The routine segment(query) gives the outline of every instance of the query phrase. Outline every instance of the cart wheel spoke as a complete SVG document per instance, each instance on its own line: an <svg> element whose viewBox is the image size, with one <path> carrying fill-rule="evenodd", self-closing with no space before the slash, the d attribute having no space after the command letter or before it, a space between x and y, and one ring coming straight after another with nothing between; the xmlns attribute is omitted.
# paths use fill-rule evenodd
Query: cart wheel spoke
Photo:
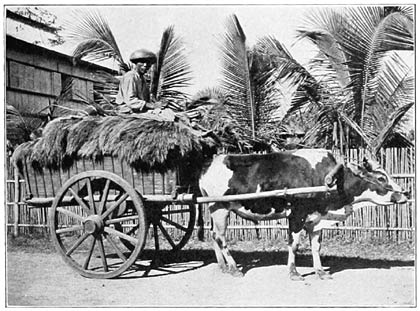
<svg viewBox="0 0 420 311"><path fill-rule="evenodd" d="M128 259L125 256L112 239L110 235L106 233L104 233L104 235L106 239L110 244L120 258L125 262Z"/></svg>
<svg viewBox="0 0 420 311"><path fill-rule="evenodd" d="M76 213L61 207L57 207L57 209L56 210L61 213L78 220L80 221L84 221L85 218L84 217L77 214Z"/></svg>
<svg viewBox="0 0 420 311"><path fill-rule="evenodd" d="M138 228L139 230L139 225L137 224L131 224L135 226L131 226L130 230L126 231L125 234L132 236L136 236L137 232ZM120 240L123 245L130 251L133 251L135 246L131 242L121 238ZM123 228L120 222L115 222L115 224L114 225L116 230L120 232L123 232ZM134 216L130 216L126 217L123 217L124 219L129 218L131 219ZM109 220L112 221L114 221L114 219Z"/></svg>
<svg viewBox="0 0 420 311"><path fill-rule="evenodd" d="M83 230L83 226L81 225L75 225L75 226L64 228L58 229L54 232L56 232L56 234L68 233L80 230Z"/></svg>
<svg viewBox="0 0 420 311"><path fill-rule="evenodd" d="M95 212L96 214L96 208L93 195L91 180L90 178L85 179L87 180L86 183L88 192L88 196L91 208L94 214Z"/></svg>
<svg viewBox="0 0 420 311"><path fill-rule="evenodd" d="M163 216L162 215L161 220L166 222L166 223L170 224L179 229L185 232L189 231L187 230L189 229L185 227L167 218Z"/></svg>
<svg viewBox="0 0 420 311"><path fill-rule="evenodd" d="M134 237L126 234L117 230L113 229L109 227L105 227L105 232L112 235L112 234L130 242L131 243L135 245L138 243L138 240Z"/></svg>
<svg viewBox="0 0 420 311"><path fill-rule="evenodd" d="M89 235L89 233L84 233L75 243L66 253L67 256L70 256L74 251L75 250L84 242Z"/></svg>
<svg viewBox="0 0 420 311"><path fill-rule="evenodd" d="M118 201L113 204L110 208L105 211L106 212L102 214L101 217L103 220L109 215L118 207L127 199L129 195L126 193L124 193L118 200Z"/></svg>
<svg viewBox="0 0 420 311"><path fill-rule="evenodd" d="M105 251L103 243L102 237L103 236L99 235L97 237L99 249L102 262L103 266L105 272L108 272L108 266L105 254Z"/></svg>
<svg viewBox="0 0 420 311"><path fill-rule="evenodd" d="M91 247L85 261L83 265L83 267L85 270L88 269L88 266L93 253L96 241L96 240L93 236Z"/></svg>
<svg viewBox="0 0 420 311"><path fill-rule="evenodd" d="M154 236L155 246L155 250L158 251L159 249L159 238L157 226L155 223L153 226Z"/></svg>
<svg viewBox="0 0 420 311"><path fill-rule="evenodd" d="M86 204L82 198L80 198L78 194L70 187L69 189L68 189L73 196L74 198L82 208L89 216L90 214L91 216L92 212Z"/></svg>
<svg viewBox="0 0 420 311"><path fill-rule="evenodd" d="M193 204L172 204L167 206L162 210L160 215L158 224L161 231L165 238L171 246L173 251L177 251L181 249L186 245L194 230L195 221L196 217L196 206ZM170 225L169 228L166 224ZM173 217L169 216L173 214Z"/></svg>
<svg viewBox="0 0 420 311"><path fill-rule="evenodd" d="M105 209L105 205L107 201L108 196L111 182L111 180L107 179L104 190L102 194L101 200L98 212L99 215L102 214L103 210Z"/></svg>
<svg viewBox="0 0 420 311"><path fill-rule="evenodd" d="M138 219L138 216L136 215L129 215L131 216L126 216L122 217L109 219L105 221L106 226L107 225L112 224L122 223L121 222L130 220L134 220ZM138 226L137 227L138 229Z"/></svg>
<svg viewBox="0 0 420 311"><path fill-rule="evenodd" d="M172 248L176 248L176 246L174 242L167 231L160 222L158 225L161 231L167 240L170 244Z"/></svg>

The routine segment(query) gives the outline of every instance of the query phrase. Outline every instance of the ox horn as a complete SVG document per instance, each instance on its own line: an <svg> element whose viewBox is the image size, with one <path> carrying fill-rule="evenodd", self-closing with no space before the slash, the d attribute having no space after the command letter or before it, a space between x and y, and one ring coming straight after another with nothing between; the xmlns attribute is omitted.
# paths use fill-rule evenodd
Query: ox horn
<svg viewBox="0 0 420 311"><path fill-rule="evenodd" d="M345 166L341 163L339 163L326 175L324 181L326 186L330 188L334 186L336 179L336 177L337 173Z"/></svg>

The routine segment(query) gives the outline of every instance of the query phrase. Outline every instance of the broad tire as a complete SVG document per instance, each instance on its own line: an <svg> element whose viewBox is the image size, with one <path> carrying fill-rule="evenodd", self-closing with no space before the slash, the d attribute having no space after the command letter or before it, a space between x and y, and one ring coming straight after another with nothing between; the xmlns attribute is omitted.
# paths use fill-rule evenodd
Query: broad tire
<svg viewBox="0 0 420 311"><path fill-rule="evenodd" d="M66 263L83 276L93 278L114 278L125 272L137 259L144 246L147 232L146 220L142 198L129 183L114 173L99 170L83 172L72 177L62 186L55 198L51 207L49 217L51 236L56 248ZM127 253L121 241L132 244L131 252ZM135 234L126 234L133 225L137 228Z"/></svg>

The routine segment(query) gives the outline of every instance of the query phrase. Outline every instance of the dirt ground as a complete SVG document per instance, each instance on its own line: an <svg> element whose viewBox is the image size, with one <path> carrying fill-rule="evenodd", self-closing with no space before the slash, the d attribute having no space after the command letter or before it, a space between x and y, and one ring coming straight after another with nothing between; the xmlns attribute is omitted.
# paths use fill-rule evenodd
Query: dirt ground
<svg viewBox="0 0 420 311"><path fill-rule="evenodd" d="M242 267L245 277L237 278L222 273L218 270L209 242L196 242L182 250L176 255L162 251L159 269L152 269L138 265L126 275L118 279L106 280L84 278L67 266L56 252L48 246L41 247L23 247L9 244L6 260L7 267L6 302L7 306L45 306L78 307L113 306L139 307L168 306L174 307L245 306L249 307L272 306L280 307L293 306L327 306L332 307L347 306L352 307L375 306L416 306L414 252L410 245L382 245L337 243L333 246L326 244L322 253L323 264L332 274L333 280L318 280L312 272L309 249L304 247L297 261L298 269L306 277L304 282L295 282L289 281L286 268L287 254L285 246L276 247L271 243L257 242L246 242L236 243L232 248L234 257ZM152 257L152 251L145 250L142 256L146 264ZM350 248L353 255L348 254Z"/></svg>

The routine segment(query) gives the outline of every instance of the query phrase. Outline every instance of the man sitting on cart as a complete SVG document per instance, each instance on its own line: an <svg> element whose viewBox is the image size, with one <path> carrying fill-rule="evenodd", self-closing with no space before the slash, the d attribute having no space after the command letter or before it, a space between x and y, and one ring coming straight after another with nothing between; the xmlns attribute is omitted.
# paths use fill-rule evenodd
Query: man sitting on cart
<svg viewBox="0 0 420 311"><path fill-rule="evenodd" d="M134 65L133 69L124 74L119 85L119 90L116 99L116 104L119 105L119 111L122 113L133 113L144 112L149 109L163 108L161 103L150 103L150 92L144 76L157 59L154 53L145 49L139 49L130 54L130 60Z"/></svg>

